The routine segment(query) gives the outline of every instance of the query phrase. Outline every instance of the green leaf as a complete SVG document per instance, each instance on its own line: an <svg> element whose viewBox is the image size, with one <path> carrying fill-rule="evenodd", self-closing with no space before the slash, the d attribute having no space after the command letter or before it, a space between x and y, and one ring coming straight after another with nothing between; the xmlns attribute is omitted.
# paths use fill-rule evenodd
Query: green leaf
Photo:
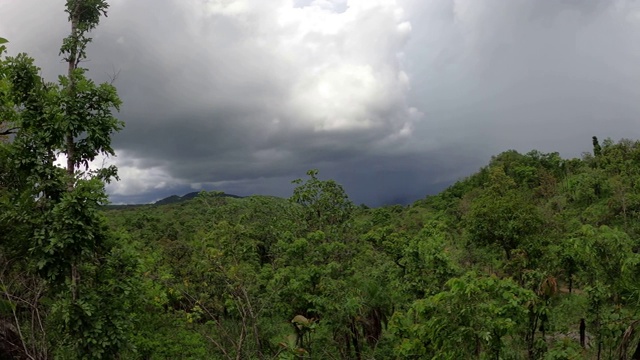
<svg viewBox="0 0 640 360"><path fill-rule="evenodd" d="M0 44L4 44L9 42L7 39L0 37Z"/></svg>

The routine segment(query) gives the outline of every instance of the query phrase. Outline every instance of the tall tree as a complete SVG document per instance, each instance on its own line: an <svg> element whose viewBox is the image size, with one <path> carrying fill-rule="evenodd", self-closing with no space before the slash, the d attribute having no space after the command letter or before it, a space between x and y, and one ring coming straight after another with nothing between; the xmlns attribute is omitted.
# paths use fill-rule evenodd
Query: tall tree
<svg viewBox="0 0 640 360"><path fill-rule="evenodd" d="M132 259L118 247L99 212L99 206L107 201L104 184L117 176L115 166L89 171L89 164L99 155L114 155L110 135L124 126L111 112L121 104L115 89L110 83L96 84L86 76L87 70L79 66L86 58L86 49L91 40L88 35L98 24L101 16L106 15L107 3L102 0L67 0L66 7L71 28L70 35L64 39L60 52L68 64L67 75L59 77L58 84L47 83L41 78L33 60L24 54L3 59L0 65L0 99L3 115L10 119L17 132L6 148L10 174L3 171L0 183L7 183L7 201L15 204L2 217L14 230L21 227L22 241L12 241L13 249L29 255L25 258L48 285L52 316L46 324L54 327L50 342L58 345L60 357L97 358L113 357L124 343L126 332L130 323L126 309L131 288L134 268ZM67 159L66 170L55 166L55 160L63 154ZM21 181L9 181L14 177Z"/></svg>
<svg viewBox="0 0 640 360"><path fill-rule="evenodd" d="M87 168L89 163L100 153L115 155L111 146L110 133L121 128L121 122L112 116L111 108L118 108L120 101L113 86L109 84L96 85L84 76L86 69L79 67L80 63L86 59L86 47L92 40L87 34L98 25L101 15L105 16L108 5L105 0L68 0L66 4L66 10L71 27L71 32L64 40L60 51L68 65L67 78L60 77L61 93L61 103L63 119L64 143L61 153L65 154L67 159L67 192L73 192L76 182L75 172L82 164ZM71 267L72 297L77 298L79 276L77 263L73 260ZM108 181L110 177L115 175L115 168L110 168L106 173L102 173L103 179Z"/></svg>

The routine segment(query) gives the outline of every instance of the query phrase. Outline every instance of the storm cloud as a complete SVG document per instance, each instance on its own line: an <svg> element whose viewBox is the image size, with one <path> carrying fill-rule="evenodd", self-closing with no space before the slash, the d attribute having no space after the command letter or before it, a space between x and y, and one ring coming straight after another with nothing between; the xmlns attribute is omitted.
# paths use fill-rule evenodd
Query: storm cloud
<svg viewBox="0 0 640 360"><path fill-rule="evenodd" d="M507 149L557 151L568 158L589 150L591 137L639 138L640 85L640 5L637 1L437 0L135 0L112 0L109 15L95 31L86 66L96 81L108 81L117 73L115 84L124 103L119 115L127 127L113 138L118 158L106 160L120 166L121 181L107 187L113 203L144 202L199 189L214 189L241 195L259 194L291 195L291 180L303 176L307 169L318 168L322 178L332 178L343 184L355 202L373 205L398 202L407 203L439 190L487 163L491 156ZM9 53L24 51L35 57L47 79L65 71L56 50L67 31L63 0L8 0L0 3L0 36L10 39Z"/></svg>

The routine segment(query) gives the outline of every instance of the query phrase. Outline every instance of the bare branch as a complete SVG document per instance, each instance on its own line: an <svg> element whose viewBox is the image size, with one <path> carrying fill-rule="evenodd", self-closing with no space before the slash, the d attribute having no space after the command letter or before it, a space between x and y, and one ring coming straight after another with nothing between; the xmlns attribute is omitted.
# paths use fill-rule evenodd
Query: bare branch
<svg viewBox="0 0 640 360"><path fill-rule="evenodd" d="M35 359L30 353L27 346L20 324L16 311L16 306L11 306L13 316L15 323L15 327L17 331L25 355L30 359ZM13 297L8 293L6 285L1 276L0 278L0 283L2 286L4 295L10 303ZM14 346L18 346L15 343Z"/></svg>
<svg viewBox="0 0 640 360"><path fill-rule="evenodd" d="M10 128L5 130L1 130L0 132L0 136L15 134L15 133L19 128L17 127L13 127L15 128Z"/></svg>
<svg viewBox="0 0 640 360"><path fill-rule="evenodd" d="M116 72L115 67L112 67L112 73L107 75L109 78L110 79L109 84L112 85L114 84L117 79L118 79L121 72L121 71L119 68Z"/></svg>

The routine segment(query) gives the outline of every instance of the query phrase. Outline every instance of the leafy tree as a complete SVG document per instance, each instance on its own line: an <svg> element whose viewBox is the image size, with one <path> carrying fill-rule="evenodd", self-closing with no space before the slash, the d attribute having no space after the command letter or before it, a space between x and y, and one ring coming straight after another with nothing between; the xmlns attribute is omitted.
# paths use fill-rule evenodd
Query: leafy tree
<svg viewBox="0 0 640 360"><path fill-rule="evenodd" d="M495 277L486 277L473 273L468 273L458 278L454 278L448 281L446 290L426 299L415 301L406 314L398 312L392 322L392 331L398 340L396 349L402 359L421 359L425 358L444 359L481 358L481 354L487 352L493 359L499 359L505 346L504 339L509 335L514 336L518 334L520 325L526 322L528 315L527 304L535 298L534 293L519 287L516 283L509 279L502 280Z"/></svg>
<svg viewBox="0 0 640 360"><path fill-rule="evenodd" d="M592 137L593 150L593 154L595 158L599 158L602 154L602 150L597 137L595 136Z"/></svg>
<svg viewBox="0 0 640 360"><path fill-rule="evenodd" d="M0 183L7 184L7 200L15 204L2 216L22 238L12 243L5 251L28 254L29 267L34 267L49 286L47 292L52 312L48 321L50 340L56 347L56 356L87 358L111 358L126 344L130 322L127 308L135 281L135 260L120 248L107 229L99 207L107 201L103 183L117 175L115 167L88 171L88 165L98 154L113 155L110 136L123 126L112 114L112 109L117 109L121 103L112 84L97 85L85 75L86 70L78 66L86 57L86 48L91 40L87 34L97 26L101 15L106 14L107 2L99 0L68 0L66 6L72 32L63 42L61 52L68 64L68 75L59 77L58 84L48 83L41 79L32 59L24 54L3 59L0 64L0 110L4 118L9 119L16 132L11 142L3 146L7 161ZM67 169L58 168L54 163L59 155L67 155Z"/></svg>
<svg viewBox="0 0 640 360"><path fill-rule="evenodd" d="M518 191L515 182L507 176L501 167L493 167L491 171L490 179L483 193L474 200L467 218L467 229L472 242L486 245L495 244L502 248L508 261L511 259L512 251L520 247L525 241L538 233L542 227L541 218L537 209L524 194Z"/></svg>
<svg viewBox="0 0 640 360"><path fill-rule="evenodd" d="M608 288L615 301L620 302L632 282L638 281L632 271L628 273L625 271L633 269L635 255L632 249L633 242L624 231L606 226L595 227L590 225L584 225L562 244L561 263L568 277L568 282L571 287L574 277L580 281L582 286L595 286L599 284Z"/></svg>
<svg viewBox="0 0 640 360"><path fill-rule="evenodd" d="M309 170L306 174L310 177L305 182L301 179L294 180L293 183L298 185L294 190L291 200L296 203L302 205L303 209L302 217L308 227L308 231L322 230L330 232L341 232L343 228L352 217L355 207L349 199L341 185L332 180L323 181L317 178L318 170Z"/></svg>
<svg viewBox="0 0 640 360"><path fill-rule="evenodd" d="M446 235L443 224L435 221L432 221L427 223L417 236L412 237L402 244L402 257L398 262L402 269L402 289L404 293L413 295L417 298L422 298L440 292L447 281L457 275L459 271L446 248Z"/></svg>

